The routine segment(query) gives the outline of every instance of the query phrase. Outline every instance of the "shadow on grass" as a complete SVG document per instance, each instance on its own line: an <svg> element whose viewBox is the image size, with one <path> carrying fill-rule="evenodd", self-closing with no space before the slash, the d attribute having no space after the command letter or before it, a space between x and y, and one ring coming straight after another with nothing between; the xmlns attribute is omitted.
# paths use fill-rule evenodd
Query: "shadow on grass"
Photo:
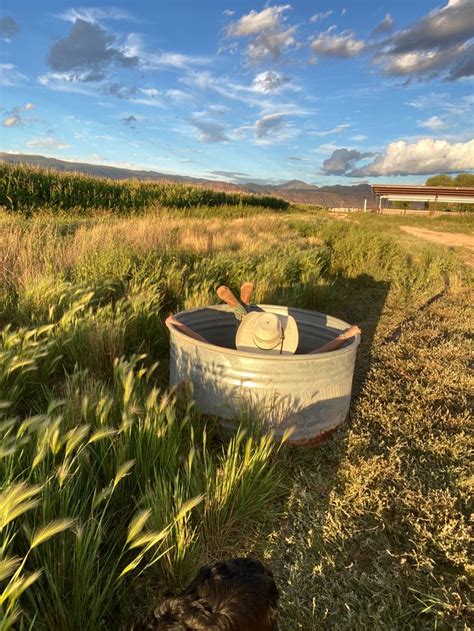
<svg viewBox="0 0 474 631"><path fill-rule="evenodd" d="M267 525L261 530L251 553L261 557L265 555L274 572L281 591L281 631L308 630L319 628L311 613L311 586L299 584L304 575L307 581L311 571L306 566L309 561L304 558L304 550L298 550L298 542L311 540L311 546L315 548L315 559L324 554L320 536L325 526L332 491L338 482L340 464L346 453L350 418L350 413L347 421L330 439L316 447L304 448L289 448L280 453L286 481L278 509L282 517L279 522ZM372 363L372 351L378 324L383 312L391 283L376 280L367 273L353 278L336 277L332 279L322 304L318 306L320 310L353 324L358 324L362 330L362 335L355 367L352 392L351 409L356 406ZM312 493L306 507L300 505L308 493ZM313 594L312 608L315 613L317 594ZM304 520L294 522L296 514L305 516Z"/></svg>

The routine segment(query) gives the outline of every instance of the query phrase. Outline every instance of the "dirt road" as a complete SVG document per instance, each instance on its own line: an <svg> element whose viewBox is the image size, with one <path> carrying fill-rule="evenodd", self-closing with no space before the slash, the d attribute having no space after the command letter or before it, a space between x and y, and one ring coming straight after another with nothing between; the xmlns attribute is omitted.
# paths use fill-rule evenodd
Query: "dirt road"
<svg viewBox="0 0 474 631"><path fill-rule="evenodd" d="M409 226L401 226L400 229L407 233L441 245L466 247L471 250L474 250L474 236L461 233L439 232L426 229Z"/></svg>

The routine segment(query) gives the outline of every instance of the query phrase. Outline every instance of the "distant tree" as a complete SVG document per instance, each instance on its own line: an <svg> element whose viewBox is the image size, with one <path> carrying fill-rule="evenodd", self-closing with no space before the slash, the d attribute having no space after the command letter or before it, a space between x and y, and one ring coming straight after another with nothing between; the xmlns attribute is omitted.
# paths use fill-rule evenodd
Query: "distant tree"
<svg viewBox="0 0 474 631"><path fill-rule="evenodd" d="M463 187L474 187L474 174L470 173L460 173L454 178L453 183L454 186Z"/></svg>
<svg viewBox="0 0 474 631"><path fill-rule="evenodd" d="M427 179L425 184L428 186L440 187L445 186L453 186L454 183L451 177L445 174L436 175L431 177Z"/></svg>

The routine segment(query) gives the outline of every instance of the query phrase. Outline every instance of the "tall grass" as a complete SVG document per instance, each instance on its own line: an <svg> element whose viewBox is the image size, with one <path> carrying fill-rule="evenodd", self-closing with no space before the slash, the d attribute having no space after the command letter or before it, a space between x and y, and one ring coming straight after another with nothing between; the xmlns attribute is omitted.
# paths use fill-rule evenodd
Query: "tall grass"
<svg viewBox="0 0 474 631"><path fill-rule="evenodd" d="M274 459L278 446L243 429L226 442L211 419L201 417L180 392L168 392L168 335L163 321L170 311L215 302L215 288L223 282L236 288L246 278L256 279L256 300L317 309L359 322L372 316L374 299L415 303L438 291L460 269L454 255L429 246L411 252L370 227L311 217L303 222L264 215L248 219L147 217L120 218L109 216L63 219L39 216L30 220L10 216L0 226L0 455L0 629L79 630L120 628L151 606L161 589L182 586L203 560L226 554L248 552L255 533L274 508L281 472Z"/></svg>
<svg viewBox="0 0 474 631"><path fill-rule="evenodd" d="M217 191L202 187L177 184L173 183L132 180L118 181L75 173L65 173L24 165L12 165L0 162L0 205L11 211L28 213L45 207L59 211L78 209L85 211L92 209L107 209L119 214L127 214L139 212L150 207L158 207L186 209L204 206L257 206L271 208L275 210L286 210L290 204L282 199L275 197Z"/></svg>
<svg viewBox="0 0 474 631"><path fill-rule="evenodd" d="M1 629L8 629L17 621L24 626L47 630L93 630L123 623L134 613L125 607L126 594L145 573L155 584L168 585L185 582L206 553L219 554L224 535L262 514L274 496L279 482L271 459L275 448L271 437L255 438L241 430L226 447L215 443L215 430L190 407L178 403L175 396L158 391L155 384L156 365L143 366L143 355L111 360L112 377L107 384L76 364L63 380L48 380L57 369L58 345L68 346L63 335L79 312L73 307L58 325L36 330L4 331L0 354L0 391L2 419L0 429L0 580L5 581L0 589ZM32 416L25 412L37 407L45 411Z"/></svg>

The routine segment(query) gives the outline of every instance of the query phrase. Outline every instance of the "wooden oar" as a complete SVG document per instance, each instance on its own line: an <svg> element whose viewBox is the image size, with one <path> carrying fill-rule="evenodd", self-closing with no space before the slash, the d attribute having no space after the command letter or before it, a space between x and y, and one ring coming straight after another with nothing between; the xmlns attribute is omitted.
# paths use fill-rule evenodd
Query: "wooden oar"
<svg viewBox="0 0 474 631"><path fill-rule="evenodd" d="M353 337L358 334L361 334L361 329L356 325L354 325L344 331L334 339L328 342L321 347L317 349L310 352L309 354L316 354L333 351L339 349L349 338Z"/></svg>
<svg viewBox="0 0 474 631"><path fill-rule="evenodd" d="M250 299L255 287L254 283L247 281L242 284L240 290L240 298L241 302L247 305L250 303Z"/></svg>
<svg viewBox="0 0 474 631"><path fill-rule="evenodd" d="M248 312L246 308L239 301L230 289L229 287L223 285L218 288L216 293L220 299L231 307L233 311L236 318L240 321Z"/></svg>
<svg viewBox="0 0 474 631"><path fill-rule="evenodd" d="M165 321L165 324L169 327L174 326L178 330L190 337L198 341L207 342L205 338L174 318L171 314Z"/></svg>

